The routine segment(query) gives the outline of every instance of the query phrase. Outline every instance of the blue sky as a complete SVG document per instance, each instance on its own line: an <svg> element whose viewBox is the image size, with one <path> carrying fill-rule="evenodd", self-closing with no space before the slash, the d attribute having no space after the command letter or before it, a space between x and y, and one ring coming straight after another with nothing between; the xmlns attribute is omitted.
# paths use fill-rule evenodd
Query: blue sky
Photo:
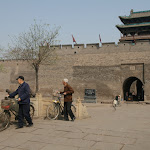
<svg viewBox="0 0 150 150"><path fill-rule="evenodd" d="M71 35L73 34L78 44L95 43L99 43L99 33L101 36L102 42L118 42L120 37L120 33L115 26L117 24L122 24L118 17L120 15L129 15L131 8L135 11L139 11L150 10L150 0L145 0L141 1L137 0L0 0L0 45L7 48L7 44L10 43L10 36L17 35L22 32L27 31L30 25L33 24L35 18L38 21L42 20L43 23L47 23L51 25L61 26L58 39L60 40L60 44L73 44Z"/></svg>

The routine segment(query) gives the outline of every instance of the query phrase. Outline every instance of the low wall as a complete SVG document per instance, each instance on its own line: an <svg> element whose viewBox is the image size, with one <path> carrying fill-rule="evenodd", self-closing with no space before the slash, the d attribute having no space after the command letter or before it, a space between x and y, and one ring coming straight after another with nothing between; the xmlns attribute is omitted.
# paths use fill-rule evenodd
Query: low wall
<svg viewBox="0 0 150 150"><path fill-rule="evenodd" d="M51 102L52 104L52 99L51 99L47 97L42 97L42 95L41 94L37 94L36 98L31 98L31 102L35 103L34 104L35 109L35 113L34 117L44 117L44 118L46 117L46 113L48 105L50 105ZM81 99L77 99L74 103L74 104L76 108L76 113L75 115L77 119L84 119L89 117L86 106L85 105L81 103Z"/></svg>

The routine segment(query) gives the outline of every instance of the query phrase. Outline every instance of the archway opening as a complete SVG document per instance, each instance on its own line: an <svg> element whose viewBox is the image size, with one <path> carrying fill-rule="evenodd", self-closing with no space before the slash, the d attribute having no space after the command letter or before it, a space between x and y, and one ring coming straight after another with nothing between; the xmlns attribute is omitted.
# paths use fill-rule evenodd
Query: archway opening
<svg viewBox="0 0 150 150"><path fill-rule="evenodd" d="M144 101L144 93L143 84L140 79L139 79L135 77L130 77L126 79L123 84L123 88L124 100L140 101Z"/></svg>

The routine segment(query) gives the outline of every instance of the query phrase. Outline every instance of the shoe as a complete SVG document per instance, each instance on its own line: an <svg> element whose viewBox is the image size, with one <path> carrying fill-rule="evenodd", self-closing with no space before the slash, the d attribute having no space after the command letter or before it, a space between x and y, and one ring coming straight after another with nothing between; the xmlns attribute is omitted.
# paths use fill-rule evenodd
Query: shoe
<svg viewBox="0 0 150 150"><path fill-rule="evenodd" d="M77 118L75 116L71 121L73 121Z"/></svg>
<svg viewBox="0 0 150 150"><path fill-rule="evenodd" d="M16 129L24 128L22 127L24 126L20 126L16 127Z"/></svg>
<svg viewBox="0 0 150 150"><path fill-rule="evenodd" d="M33 122L32 124L29 124L25 127L32 127L33 126Z"/></svg>

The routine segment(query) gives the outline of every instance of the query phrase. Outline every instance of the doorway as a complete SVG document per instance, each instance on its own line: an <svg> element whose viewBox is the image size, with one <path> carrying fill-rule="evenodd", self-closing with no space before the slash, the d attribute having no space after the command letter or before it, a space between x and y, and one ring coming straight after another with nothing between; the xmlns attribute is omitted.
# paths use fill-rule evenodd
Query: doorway
<svg viewBox="0 0 150 150"><path fill-rule="evenodd" d="M123 88L124 100L140 101L144 101L144 86L141 80L135 77L130 77L126 79L123 84Z"/></svg>

